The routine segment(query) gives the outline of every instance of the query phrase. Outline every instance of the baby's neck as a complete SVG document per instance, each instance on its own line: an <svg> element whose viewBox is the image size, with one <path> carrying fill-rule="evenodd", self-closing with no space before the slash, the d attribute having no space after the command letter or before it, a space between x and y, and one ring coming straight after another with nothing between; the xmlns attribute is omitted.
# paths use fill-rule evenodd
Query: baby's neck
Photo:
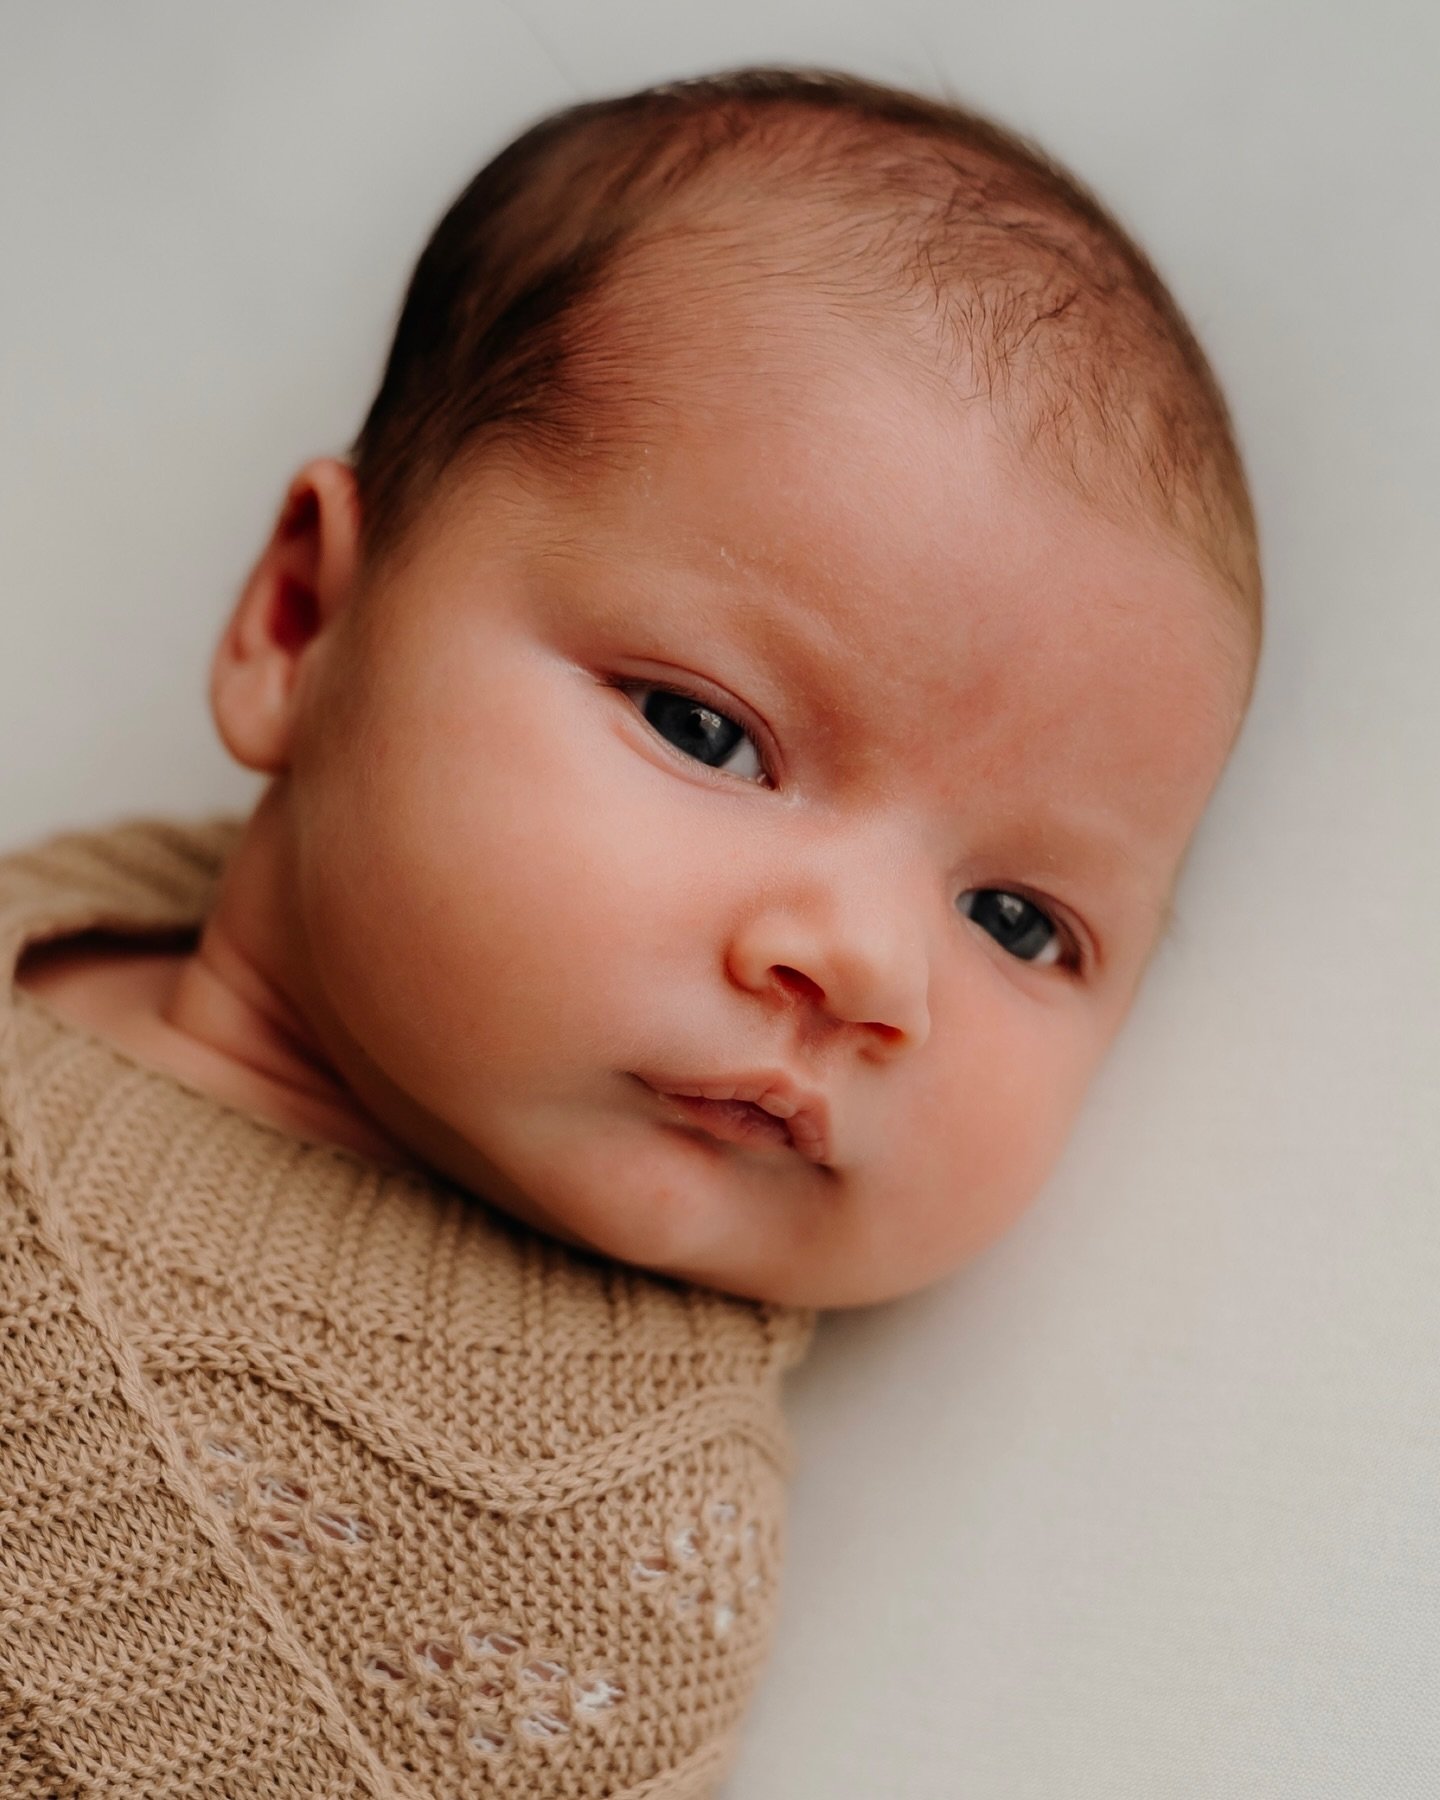
<svg viewBox="0 0 1440 1800"><path fill-rule="evenodd" d="M186 949L160 948L130 940L83 939L42 946L21 961L15 983L61 1016L111 1043L142 1064L170 1074L217 1099L304 1138L335 1144L387 1163L414 1166L413 1159L371 1121L331 1070L307 1049L285 1003L230 943L218 921L211 919L196 945Z"/></svg>

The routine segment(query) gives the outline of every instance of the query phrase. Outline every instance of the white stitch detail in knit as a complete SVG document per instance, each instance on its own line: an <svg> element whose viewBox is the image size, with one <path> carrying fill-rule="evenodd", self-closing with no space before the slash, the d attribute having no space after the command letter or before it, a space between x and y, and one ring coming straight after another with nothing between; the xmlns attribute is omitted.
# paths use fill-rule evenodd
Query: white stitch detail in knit
<svg viewBox="0 0 1440 1800"><path fill-rule="evenodd" d="M552 1659L538 1658L523 1665L520 1671L520 1680L526 1684L550 1686L566 1679L569 1672L563 1664Z"/></svg>
<svg viewBox="0 0 1440 1800"><path fill-rule="evenodd" d="M689 1626L701 1625L716 1641L729 1637L739 1616L741 1601L759 1593L765 1582L759 1555L760 1530L754 1518L741 1521L739 1505L729 1498L712 1501L703 1511L704 1524L686 1519L666 1534L668 1553L651 1546L630 1562L631 1584L650 1590L653 1604Z"/></svg>
<svg viewBox="0 0 1440 1800"><path fill-rule="evenodd" d="M271 1502L279 1501L288 1504L303 1504L308 1497L308 1490L280 1477L266 1474L258 1479L256 1486L262 1497Z"/></svg>
<svg viewBox="0 0 1440 1800"><path fill-rule="evenodd" d="M322 1511L315 1514L315 1522L319 1530L332 1540L346 1546L352 1546L373 1541L375 1535L374 1528L362 1517Z"/></svg>
<svg viewBox="0 0 1440 1800"><path fill-rule="evenodd" d="M627 1697L627 1686L611 1671L591 1667L582 1675L573 1674L568 1662L546 1650L528 1647L517 1633L491 1622L449 1636L416 1636L405 1649L393 1643L376 1645L356 1657L360 1676L371 1687L388 1688L404 1712L427 1734L450 1735L457 1748L489 1757L504 1755L521 1741L549 1754L581 1726L590 1731L608 1731L611 1716Z"/></svg>
<svg viewBox="0 0 1440 1800"><path fill-rule="evenodd" d="M303 1537L294 1531L267 1526L260 1529L257 1535L264 1544L291 1557L298 1559L308 1559L313 1553Z"/></svg>
<svg viewBox="0 0 1440 1800"><path fill-rule="evenodd" d="M498 1757L508 1750L510 1742L499 1721L492 1718L477 1718L472 1723L465 1739L471 1747L487 1757Z"/></svg>
<svg viewBox="0 0 1440 1800"><path fill-rule="evenodd" d="M245 1524L268 1549L281 1551L291 1558L306 1559L318 1550L352 1554L375 1540L376 1530L368 1519L333 1505L320 1510L320 1496L301 1478L257 1460L254 1450L227 1426L199 1426L185 1444L187 1456L195 1461L197 1448L205 1454L199 1470L218 1504L237 1514L237 1524ZM237 1487L232 1476L238 1476L245 1486Z"/></svg>
<svg viewBox="0 0 1440 1800"><path fill-rule="evenodd" d="M245 1446L230 1439L207 1436L202 1439L202 1448L213 1458L235 1462L249 1461L251 1453Z"/></svg>
<svg viewBox="0 0 1440 1800"><path fill-rule="evenodd" d="M546 1711L529 1714L522 1718L520 1724L522 1729L532 1736L547 1741L552 1741L568 1734L571 1728L568 1722L556 1713Z"/></svg>
<svg viewBox="0 0 1440 1800"><path fill-rule="evenodd" d="M596 1673L586 1677L577 1686L575 1705L577 1712L592 1713L609 1709L625 1697L626 1689L606 1674Z"/></svg>

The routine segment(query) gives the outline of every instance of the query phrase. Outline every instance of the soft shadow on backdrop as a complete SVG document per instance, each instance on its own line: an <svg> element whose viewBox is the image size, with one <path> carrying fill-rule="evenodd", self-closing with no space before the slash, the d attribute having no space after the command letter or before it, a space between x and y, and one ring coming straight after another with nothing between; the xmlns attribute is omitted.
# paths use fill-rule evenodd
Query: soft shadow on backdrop
<svg viewBox="0 0 1440 1800"><path fill-rule="evenodd" d="M783 1623L728 1800L1367 1800L1439 1793L1440 1182L1440 959L1433 897L1440 890L1437 549L1440 377L1434 322L1440 23L1429 5L1061 3L735 1L714 10L649 0L323 0L216 7L9 5L0 68L0 844L124 814L240 807L252 792L214 745L202 700L209 645L293 465L348 442L370 392L407 269L436 215L477 165L534 114L574 99L744 61L821 62L958 95L1038 137L1104 195L1150 250L1197 327L1229 392L1260 505L1269 585L1269 641L1254 712L1181 887L1179 919L1058 1172L1024 1224L948 1287L899 1306L831 1320L791 1390L799 1461Z"/></svg>

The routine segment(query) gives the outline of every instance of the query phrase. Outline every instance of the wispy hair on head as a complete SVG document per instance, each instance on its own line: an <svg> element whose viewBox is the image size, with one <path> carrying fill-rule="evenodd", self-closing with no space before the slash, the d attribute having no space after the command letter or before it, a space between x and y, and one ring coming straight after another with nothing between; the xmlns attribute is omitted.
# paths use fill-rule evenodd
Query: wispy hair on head
<svg viewBox="0 0 1440 1800"><path fill-rule="evenodd" d="M889 323L929 342L937 372L962 400L983 399L1026 455L1102 511L1132 523L1155 521L1231 593L1258 652L1263 601L1257 526L1228 408L1197 339L1149 259L1089 190L1034 142L950 99L935 100L825 69L745 68L568 107L532 125L478 172L442 218L416 264L378 393L353 448L366 556L377 559L400 540L434 484L473 454L504 445L547 459L602 457L625 449L647 381L643 341L616 342L616 294L653 276L657 252L669 242L744 281L746 221L785 211L784 274L882 329Z"/></svg>

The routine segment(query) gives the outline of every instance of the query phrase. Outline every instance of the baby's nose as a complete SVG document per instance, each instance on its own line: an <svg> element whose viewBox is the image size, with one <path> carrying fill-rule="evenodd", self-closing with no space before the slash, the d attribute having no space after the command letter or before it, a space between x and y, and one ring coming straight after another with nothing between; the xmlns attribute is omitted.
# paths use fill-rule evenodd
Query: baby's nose
<svg viewBox="0 0 1440 1800"><path fill-rule="evenodd" d="M737 935L731 956L733 977L753 992L779 992L798 1006L868 1029L874 1040L889 1049L918 1048L929 1036L929 955L923 925L912 899L904 895L892 864L889 870L873 867L865 878L798 885L789 897L775 900Z"/></svg>

